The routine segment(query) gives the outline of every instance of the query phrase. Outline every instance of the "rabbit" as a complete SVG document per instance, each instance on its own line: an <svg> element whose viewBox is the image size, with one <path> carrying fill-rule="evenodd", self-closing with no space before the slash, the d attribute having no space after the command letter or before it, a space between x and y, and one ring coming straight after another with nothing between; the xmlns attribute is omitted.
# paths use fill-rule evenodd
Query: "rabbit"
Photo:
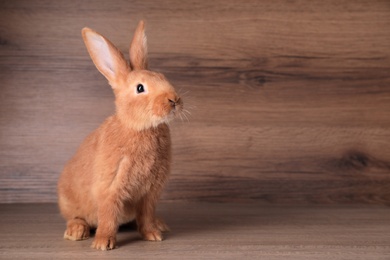
<svg viewBox="0 0 390 260"><path fill-rule="evenodd" d="M173 87L162 74L148 70L147 43L143 21L140 20L129 48L130 64L126 61L123 55L108 39L89 28L82 28L82 37L92 60L99 71L108 81L115 95L115 114L107 118L102 125L86 137L76 153L65 166L58 180L58 202L60 211L67 223L64 238L70 240L83 240L90 237L90 228L97 228L91 248L108 250L116 248L116 233L120 225L135 220L140 234L144 240L155 241L163 241L162 232L170 231L168 226L155 215L156 203L169 175L171 160L171 141L168 123L183 110L183 102Z"/></svg>

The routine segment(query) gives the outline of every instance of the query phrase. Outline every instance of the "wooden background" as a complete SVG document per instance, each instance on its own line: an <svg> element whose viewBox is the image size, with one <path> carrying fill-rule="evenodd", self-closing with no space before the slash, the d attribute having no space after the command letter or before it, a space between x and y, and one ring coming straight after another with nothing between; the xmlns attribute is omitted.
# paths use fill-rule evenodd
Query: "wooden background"
<svg viewBox="0 0 390 260"><path fill-rule="evenodd" d="M163 196L163 200L256 201L268 203L370 203L390 205L390 1L363 0L359 1L287 1L236 1L232 0L202 1L80 1L74 0L41 1L0 0L0 202L56 202L56 181L65 163L72 155L85 136L114 111L112 92L105 79L97 72L86 51L80 33L81 27L88 26L108 37L126 54L135 26L140 19L146 19L151 69L163 72L184 96L185 104L192 114L189 122L177 122L172 125L174 148L174 166L171 178Z"/></svg>

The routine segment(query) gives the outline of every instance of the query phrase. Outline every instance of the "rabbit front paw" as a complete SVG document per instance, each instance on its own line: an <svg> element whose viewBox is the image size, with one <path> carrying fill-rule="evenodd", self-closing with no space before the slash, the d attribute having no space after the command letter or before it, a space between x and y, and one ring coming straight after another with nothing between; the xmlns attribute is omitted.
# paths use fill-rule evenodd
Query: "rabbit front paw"
<svg viewBox="0 0 390 260"><path fill-rule="evenodd" d="M105 251L107 250L111 250L116 248L116 238L112 236L96 236L91 246L91 247L96 249Z"/></svg>
<svg viewBox="0 0 390 260"><path fill-rule="evenodd" d="M151 241L162 241L163 239L161 232L158 230L154 230L150 231L146 231L141 233L142 236L144 240Z"/></svg>

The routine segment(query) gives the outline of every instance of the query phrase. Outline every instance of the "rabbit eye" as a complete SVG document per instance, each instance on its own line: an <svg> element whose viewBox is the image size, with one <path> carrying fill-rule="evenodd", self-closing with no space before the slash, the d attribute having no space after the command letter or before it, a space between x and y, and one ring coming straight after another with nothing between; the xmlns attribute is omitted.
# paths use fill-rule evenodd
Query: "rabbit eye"
<svg viewBox="0 0 390 260"><path fill-rule="evenodd" d="M143 85L142 84L138 84L137 87L137 94L143 93L145 90Z"/></svg>

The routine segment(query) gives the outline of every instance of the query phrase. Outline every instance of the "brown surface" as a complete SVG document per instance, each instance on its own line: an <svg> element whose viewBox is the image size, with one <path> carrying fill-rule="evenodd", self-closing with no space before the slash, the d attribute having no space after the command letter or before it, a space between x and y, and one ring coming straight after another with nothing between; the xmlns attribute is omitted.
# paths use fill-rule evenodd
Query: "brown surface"
<svg viewBox="0 0 390 260"><path fill-rule="evenodd" d="M171 180L164 195L163 199L189 199L223 201L241 201L258 200L276 203L333 203L356 202L390 204L390 5L388 1L243 1L202 1L192 4L181 1L96 1L92 2L68 0L52 1L0 1L0 202L52 202L56 200L55 187L59 172L85 136L113 112L113 95L104 78L97 72L84 47L80 33L82 27L89 26L111 39L125 53L138 19L146 19L151 68L162 72L184 93L185 104L193 112L189 123L173 123L174 168Z"/></svg>
<svg viewBox="0 0 390 260"><path fill-rule="evenodd" d="M66 225L53 204L0 204L0 259L123 259L242 259L298 259L303 260L328 259L371 259L375 260L390 259L390 209L382 206L364 206L290 207L261 206L257 204L239 204L179 203L162 203L159 208L159 215L163 217L172 229L163 242L152 242L142 241L134 228L122 228L118 236L119 248L108 252L104 252L89 248L92 239L76 242L61 239Z"/></svg>

